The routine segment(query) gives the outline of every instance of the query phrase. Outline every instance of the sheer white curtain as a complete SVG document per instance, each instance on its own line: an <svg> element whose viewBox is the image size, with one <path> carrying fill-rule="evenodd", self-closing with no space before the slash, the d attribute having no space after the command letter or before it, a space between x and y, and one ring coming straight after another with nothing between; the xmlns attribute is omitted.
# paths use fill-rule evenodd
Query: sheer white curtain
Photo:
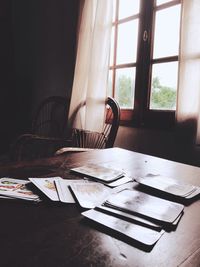
<svg viewBox="0 0 200 267"><path fill-rule="evenodd" d="M177 119L178 123L193 126L196 131L196 143L200 145L200 0L182 0L183 5L182 16L181 34L180 55L179 82L178 96L177 115Z"/></svg>
<svg viewBox="0 0 200 267"><path fill-rule="evenodd" d="M104 119L105 105L105 101L107 94L107 85L109 65L109 55L111 34L112 22L112 0L85 0L84 3L80 25L75 72L69 114L69 121L71 124L76 113L76 119L74 127L86 129L86 130L101 131ZM79 109L79 107L84 103L86 103L83 108ZM76 110L81 110L77 115Z"/></svg>

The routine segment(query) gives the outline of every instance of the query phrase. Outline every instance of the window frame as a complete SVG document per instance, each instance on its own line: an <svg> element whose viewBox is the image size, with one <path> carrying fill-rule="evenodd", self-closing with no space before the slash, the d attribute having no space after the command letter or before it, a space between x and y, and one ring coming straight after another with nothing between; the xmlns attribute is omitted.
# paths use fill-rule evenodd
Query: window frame
<svg viewBox="0 0 200 267"><path fill-rule="evenodd" d="M165 129L172 129L175 125L175 110L154 110L149 108L151 88L151 78L152 66L157 63L178 62L179 58L179 55L153 59L153 45L154 39L155 17L157 11L177 5L181 4L181 0L173 0L163 4L156 6L156 0L141 0L141 3L139 13L130 17L118 20L119 0L116 0L115 21L112 25L117 28L120 23L127 22L135 18L139 18L139 21L137 51L136 62L134 63L121 64L117 65L116 63L117 41L117 29L114 40L114 53L113 66L110 66L109 70L114 70L112 78L112 96L114 97L116 70L121 68L130 67L136 67L135 92L133 109L121 108L121 119L120 124L126 126L141 127ZM144 33L146 34L147 40L144 40Z"/></svg>

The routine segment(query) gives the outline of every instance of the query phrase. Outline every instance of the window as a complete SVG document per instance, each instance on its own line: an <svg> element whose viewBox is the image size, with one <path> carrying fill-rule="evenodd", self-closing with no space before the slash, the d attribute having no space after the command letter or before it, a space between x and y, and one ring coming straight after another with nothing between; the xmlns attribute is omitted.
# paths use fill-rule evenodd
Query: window
<svg viewBox="0 0 200 267"><path fill-rule="evenodd" d="M179 37L180 25L181 0L113 0L114 7L111 46L109 78L109 95L117 99L120 105L122 112L122 123L138 126L163 127L167 128L173 125L175 117L177 90L178 66Z"/></svg>

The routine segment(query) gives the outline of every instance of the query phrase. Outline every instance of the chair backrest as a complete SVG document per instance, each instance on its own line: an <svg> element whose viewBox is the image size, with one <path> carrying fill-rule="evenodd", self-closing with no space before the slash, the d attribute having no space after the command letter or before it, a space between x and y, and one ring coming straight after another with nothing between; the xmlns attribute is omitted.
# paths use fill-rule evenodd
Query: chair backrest
<svg viewBox="0 0 200 267"><path fill-rule="evenodd" d="M120 118L120 108L118 102L114 99L110 97L108 97L107 102L108 109L106 115L106 119L104 127L104 133L107 137L106 148L110 148L113 147L115 141L119 126Z"/></svg>
<svg viewBox="0 0 200 267"><path fill-rule="evenodd" d="M50 96L42 101L37 110L34 118L32 124L32 133L39 136L48 137L55 137L60 138L64 137L64 133L66 128L67 122L67 118L69 106L69 101L66 97L58 96Z"/></svg>
<svg viewBox="0 0 200 267"><path fill-rule="evenodd" d="M104 125L103 130L102 132L94 132L76 128L72 129L72 140L73 146L77 147L88 148L109 148L113 147L117 133L119 127L120 117L120 109L119 105L116 100L110 97L108 97L106 101L106 116Z"/></svg>

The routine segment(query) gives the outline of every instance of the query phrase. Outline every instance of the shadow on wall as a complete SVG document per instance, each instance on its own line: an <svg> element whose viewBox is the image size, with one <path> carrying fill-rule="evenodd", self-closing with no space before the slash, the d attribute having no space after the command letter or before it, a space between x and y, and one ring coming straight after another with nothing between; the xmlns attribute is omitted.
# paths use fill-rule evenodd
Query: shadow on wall
<svg viewBox="0 0 200 267"><path fill-rule="evenodd" d="M149 129L140 128L120 127L118 133L115 143L115 146L141 153L143 153L159 157L192 165L200 166L200 148L195 147L194 141L195 139L195 124L193 120L192 120L180 125L172 130L168 131L165 131Z"/></svg>
<svg viewBox="0 0 200 267"><path fill-rule="evenodd" d="M36 106L45 98L52 95L70 96L73 79L75 61L77 25L79 6L79 0L73 0L69 1L63 0L35 0L31 1L23 0L0 0L0 27L1 31L0 54L0 88L1 92L0 105L0 120L1 124L0 135L0 154L6 152L9 148L10 143L19 135L29 131L31 124L31 119Z"/></svg>

